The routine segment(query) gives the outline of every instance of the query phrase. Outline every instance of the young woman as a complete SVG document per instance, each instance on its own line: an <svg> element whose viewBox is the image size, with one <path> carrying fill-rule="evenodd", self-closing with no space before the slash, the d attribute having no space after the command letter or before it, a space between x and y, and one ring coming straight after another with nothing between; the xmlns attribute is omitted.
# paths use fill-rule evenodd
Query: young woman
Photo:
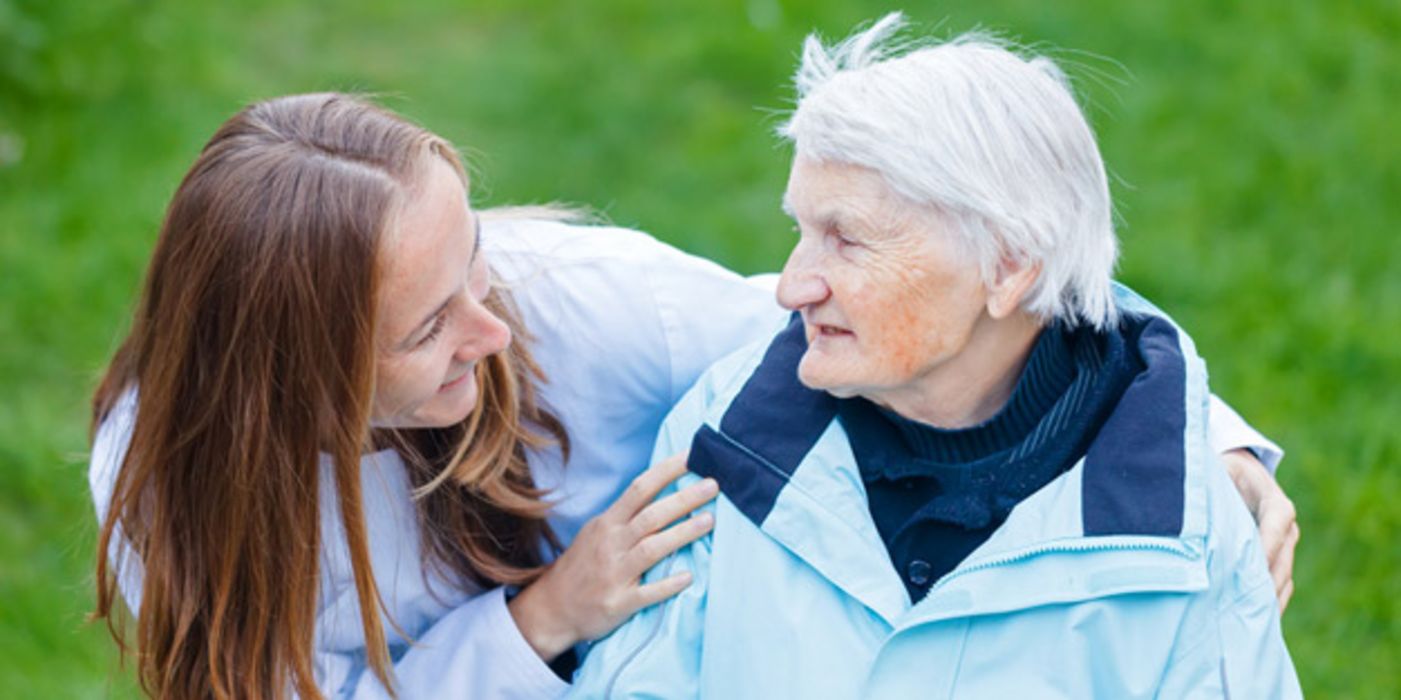
<svg viewBox="0 0 1401 700"><path fill-rule="evenodd" d="M497 220L469 208L463 167L446 141L353 96L318 94L275 99L249 106L218 129L172 197L134 321L95 395L91 480L101 523L97 615L106 618L120 644L134 644L141 685L155 697L550 697L564 691L574 645L605 634L633 612L685 588L684 576L639 586L641 572L710 528L707 517L685 517L716 493L708 481L654 502L653 497L685 470L679 457L642 472L661 418L707 364L739 345L771 335L784 318L769 289L636 233L509 217ZM1221 407L1217 449L1266 442ZM130 630L118 617L122 598L136 618Z"/></svg>

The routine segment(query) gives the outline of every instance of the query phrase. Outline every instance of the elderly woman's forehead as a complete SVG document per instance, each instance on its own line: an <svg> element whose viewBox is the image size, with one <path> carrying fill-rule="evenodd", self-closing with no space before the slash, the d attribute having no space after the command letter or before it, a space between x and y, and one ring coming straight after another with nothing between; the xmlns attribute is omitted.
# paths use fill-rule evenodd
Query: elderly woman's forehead
<svg viewBox="0 0 1401 700"><path fill-rule="evenodd" d="M880 209L890 213L914 207L914 203L899 194L878 171L862 165L833 160L826 160L800 154L794 161L782 203L783 210L791 216L835 216L847 213L869 213L873 209Z"/></svg>

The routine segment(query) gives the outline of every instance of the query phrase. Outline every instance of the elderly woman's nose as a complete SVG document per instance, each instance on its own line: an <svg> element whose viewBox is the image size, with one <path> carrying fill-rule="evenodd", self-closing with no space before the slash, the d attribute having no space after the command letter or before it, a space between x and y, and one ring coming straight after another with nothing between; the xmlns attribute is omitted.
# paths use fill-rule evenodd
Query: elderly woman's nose
<svg viewBox="0 0 1401 700"><path fill-rule="evenodd" d="M780 305L789 310L797 310L803 307L823 301L828 295L827 286L800 246L793 251L783 269L777 289L777 299Z"/></svg>

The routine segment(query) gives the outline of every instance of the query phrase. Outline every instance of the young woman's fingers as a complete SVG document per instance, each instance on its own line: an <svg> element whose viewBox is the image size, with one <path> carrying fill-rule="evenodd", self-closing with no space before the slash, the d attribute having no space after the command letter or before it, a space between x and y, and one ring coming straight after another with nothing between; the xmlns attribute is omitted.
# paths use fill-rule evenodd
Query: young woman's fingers
<svg viewBox="0 0 1401 700"><path fill-rule="evenodd" d="M661 580L638 587L633 598L635 605L633 612L637 611L668 599L678 594L691 584L693 578L690 572L684 571Z"/></svg>
<svg viewBox="0 0 1401 700"><path fill-rule="evenodd" d="M662 460L635 478L613 505L608 509L609 513L618 517L623 523L631 520L634 515L652 501L658 493L686 472L686 453L681 453Z"/></svg>
<svg viewBox="0 0 1401 700"><path fill-rule="evenodd" d="M630 553L631 565L639 576L666 557L703 536L710 531L714 524L714 517L711 513L705 512L683 520L667 529L646 537L639 541Z"/></svg>
<svg viewBox="0 0 1401 700"><path fill-rule="evenodd" d="M1278 593L1279 607L1280 613L1283 614L1294 592L1294 584L1291 578Z"/></svg>
<svg viewBox="0 0 1401 700"><path fill-rule="evenodd" d="M637 541L661 530L677 520L714 499L720 489L714 479L707 478L675 493L655 501L648 505L635 515L630 523L633 536Z"/></svg>
<svg viewBox="0 0 1401 700"><path fill-rule="evenodd" d="M1295 549L1300 535L1297 523L1291 523L1291 527L1287 535L1283 538L1284 542L1280 548L1277 555L1270 561L1270 572L1275 584L1277 595L1280 600L1282 611L1292 593L1293 588L1292 569Z"/></svg>
<svg viewBox="0 0 1401 700"><path fill-rule="evenodd" d="M1298 528L1295 509L1289 499L1281 496L1263 500L1260 505L1259 520L1258 524L1262 546L1271 572L1278 587L1291 576L1295 545L1298 539Z"/></svg>

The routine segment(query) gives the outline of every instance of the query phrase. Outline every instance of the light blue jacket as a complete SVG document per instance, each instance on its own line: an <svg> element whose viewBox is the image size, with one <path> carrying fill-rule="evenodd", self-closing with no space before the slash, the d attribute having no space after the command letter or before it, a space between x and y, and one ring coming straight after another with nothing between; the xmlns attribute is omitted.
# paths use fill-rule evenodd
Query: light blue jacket
<svg viewBox="0 0 1401 700"><path fill-rule="evenodd" d="M593 648L575 679L572 698L1137 698L1288 698L1302 695L1281 634L1276 601L1253 521L1207 442L1207 375L1190 339L1153 307L1122 288L1117 297L1146 368L1138 375L1077 465L1018 505L995 534L913 606L871 519L856 462L829 395L801 388L792 371L805 346L800 322L789 326L770 345L751 348L718 363L679 404L664 426L655 455L665 456L691 445L691 469L718 479L724 495L714 504L715 532L649 571L648 581L689 570L696 580L681 596L643 612Z"/></svg>

